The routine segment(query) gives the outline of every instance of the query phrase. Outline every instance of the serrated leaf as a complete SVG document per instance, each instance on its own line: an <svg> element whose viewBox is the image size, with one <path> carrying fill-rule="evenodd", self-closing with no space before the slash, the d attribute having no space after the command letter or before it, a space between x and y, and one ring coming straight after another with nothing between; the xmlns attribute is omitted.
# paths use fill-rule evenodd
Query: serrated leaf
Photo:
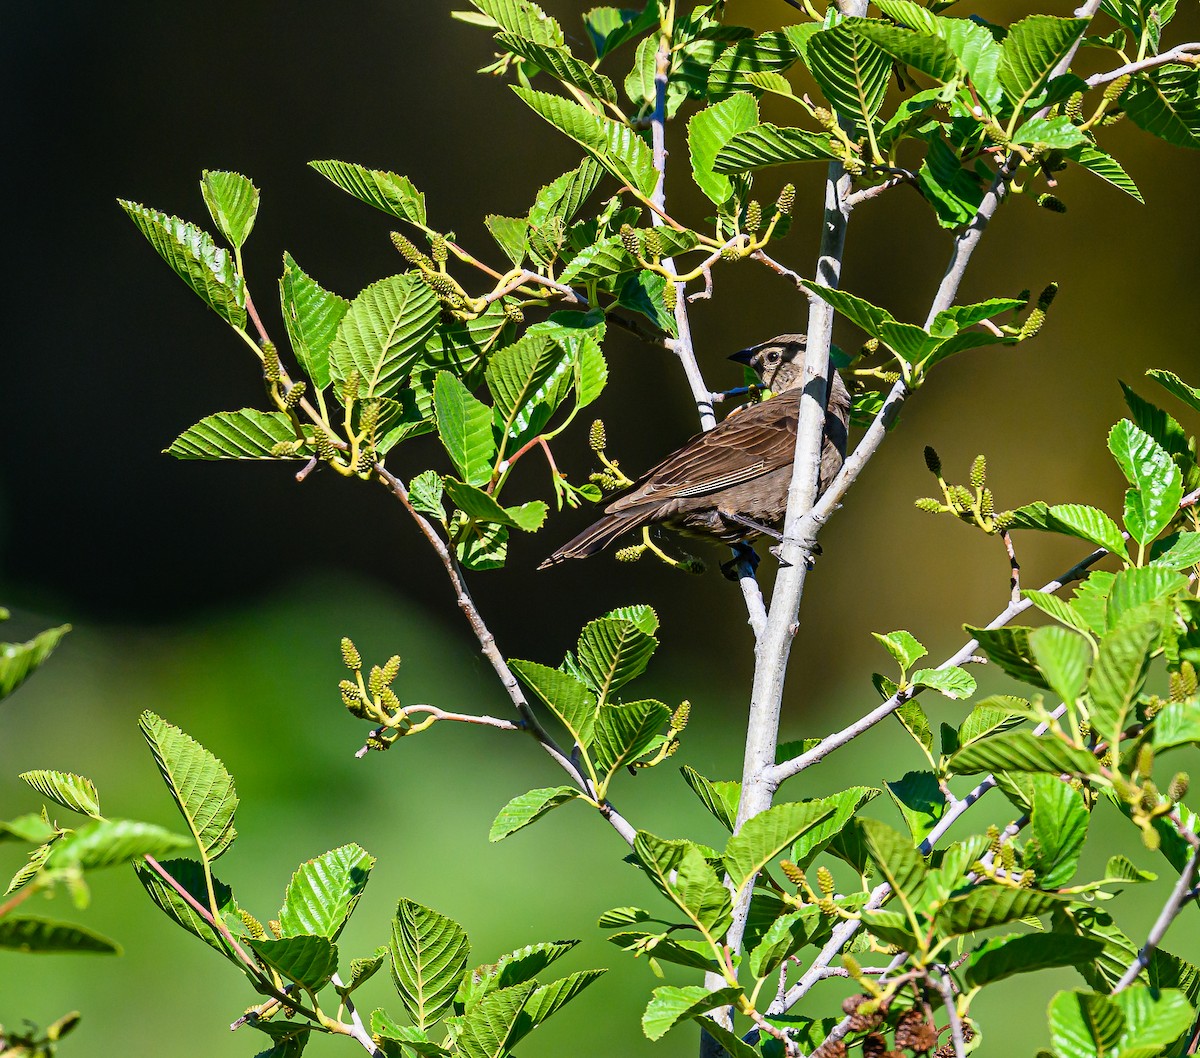
<svg viewBox="0 0 1200 1058"><path fill-rule="evenodd" d="M336 940L365 889L375 859L359 846L352 843L332 850L299 866L287 886L282 906L277 917L285 937L309 934Z"/></svg>
<svg viewBox="0 0 1200 1058"><path fill-rule="evenodd" d="M501 33L496 35L496 40L500 47L529 61L560 81L595 99L617 104L616 88L608 77L596 71L576 57L566 47L557 47L531 40L513 33Z"/></svg>
<svg viewBox="0 0 1200 1058"><path fill-rule="evenodd" d="M932 745L933 738L928 719L924 711L916 701L909 699L894 712L897 718L913 738L924 750L929 751Z"/></svg>
<svg viewBox="0 0 1200 1058"><path fill-rule="evenodd" d="M1011 676L1034 686L1049 688L1033 657L1030 641L1031 628L1021 626L1004 626L990 629L964 625L964 629L976 639L991 661Z"/></svg>
<svg viewBox="0 0 1200 1058"><path fill-rule="evenodd" d="M749 968L755 979L761 979L777 971L786 959L808 943L819 924L819 911L814 905L801 910L782 915L773 922L749 955Z"/></svg>
<svg viewBox="0 0 1200 1058"><path fill-rule="evenodd" d="M530 532L536 531L543 524L547 511L547 505L542 501L530 501L518 507L504 508L491 496L480 489L459 481L452 477L446 477L444 481L445 492L457 508L473 519Z"/></svg>
<svg viewBox="0 0 1200 1058"><path fill-rule="evenodd" d="M797 27L788 27L781 31L768 31L752 38L739 40L732 47L726 48L712 65L707 79L707 98L715 100L722 99L731 94L753 88L752 76L764 72L783 73L800 58L788 29Z"/></svg>
<svg viewBox="0 0 1200 1058"><path fill-rule="evenodd" d="M585 748L591 744L596 719L597 699L584 683L565 672L533 662L513 659L508 663L521 680L545 703L564 725L578 744Z"/></svg>
<svg viewBox="0 0 1200 1058"><path fill-rule="evenodd" d="M719 152L736 136L754 127L758 120L758 105L753 96L745 93L737 93L698 112L688 123L688 140L693 176L697 185L711 201L718 205L725 203L733 195L733 184L728 178L714 170L714 162Z"/></svg>
<svg viewBox="0 0 1200 1058"><path fill-rule="evenodd" d="M171 919L224 956L241 965L211 923L196 910L196 905L208 912L210 908L204 865L196 861L187 859L174 859L158 864L192 899L187 900L155 870L145 863L135 863L135 873L152 900ZM236 907L232 890L213 875L212 884L217 910L222 916L236 912Z"/></svg>
<svg viewBox="0 0 1200 1058"><path fill-rule="evenodd" d="M1111 632L1101 641L1098 655L1087 687L1092 701L1091 717L1093 730L1110 740L1119 738L1145 680L1151 649L1159 630L1154 622L1147 622L1123 626Z"/></svg>
<svg viewBox="0 0 1200 1058"><path fill-rule="evenodd" d="M991 885L975 889L962 896L950 898L935 917L935 923L948 937L978 931L1011 922L1047 914L1061 904L1063 899L1053 894L1033 890Z"/></svg>
<svg viewBox="0 0 1200 1058"><path fill-rule="evenodd" d="M729 893L706 858L700 846L688 841L669 841L640 830L634 840L634 854L647 873L664 894L699 927L712 937L723 935L729 924L732 911Z"/></svg>
<svg viewBox="0 0 1200 1058"><path fill-rule="evenodd" d="M591 113L585 108L561 97L514 86L513 91L539 115L582 146L607 170L623 182L629 183L647 196L652 193L658 178L650 150L642 139L629 127Z"/></svg>
<svg viewBox="0 0 1200 1058"><path fill-rule="evenodd" d="M913 771L905 774L900 780L884 784L903 817L914 844L920 844L935 827L945 813L947 806L946 798L934 773Z"/></svg>
<svg viewBox="0 0 1200 1058"><path fill-rule="evenodd" d="M742 995L742 990L734 986L715 990L710 990L701 986L663 986L655 989L642 1018L643 1033L651 1040L657 1040L682 1020L687 1020L714 1008L731 1004Z"/></svg>
<svg viewBox="0 0 1200 1058"><path fill-rule="evenodd" d="M823 799L827 803L833 806L833 812L802 833L792 845L791 857L800 867L805 868L823 851L844 832L856 812L882 792L876 788L855 786Z"/></svg>
<svg viewBox="0 0 1200 1058"><path fill-rule="evenodd" d="M452 1002L467 966L470 948L465 932L459 924L433 910L408 899L400 899L392 926L392 937L389 947L393 979L407 1013L418 1028L425 1029L439 1018Z"/></svg>
<svg viewBox="0 0 1200 1058"><path fill-rule="evenodd" d="M927 871L923 858L910 839L880 821L871 819L858 819L856 827L863 840L866 850L905 907L911 909Z"/></svg>
<svg viewBox="0 0 1200 1058"><path fill-rule="evenodd" d="M982 202L984 190L976 174L963 168L957 153L939 134L931 137L925 158L918 172L918 184L923 195L933 208L939 223L943 227L952 228L972 221Z"/></svg>
<svg viewBox="0 0 1200 1058"><path fill-rule="evenodd" d="M335 381L347 380L355 373L358 377L357 393L361 397L390 397L403 385L440 316L440 304L436 295L416 271L386 278L369 286L353 299L339 325L329 352L331 375Z"/></svg>
<svg viewBox="0 0 1200 1058"><path fill-rule="evenodd" d="M966 746L951 757L947 767L956 774L1003 771L1063 773L1082 775L1099 774L1099 767L1093 755L1084 750L1074 748L1053 737L1038 737L1027 731L1008 731Z"/></svg>
<svg viewBox="0 0 1200 1058"><path fill-rule="evenodd" d="M280 281L281 308L290 343L300 365L317 390L324 390L331 383L329 352L340 324L350 305L347 300L324 289L303 271L289 254L284 254L284 273Z"/></svg>
<svg viewBox="0 0 1200 1058"><path fill-rule="evenodd" d="M284 978L295 981L305 988L314 992L325 986L336 971L338 954L336 945L327 937L302 935L277 939L261 939L247 938L245 942L266 964L280 973Z"/></svg>
<svg viewBox="0 0 1200 1058"><path fill-rule="evenodd" d="M132 859L139 859L147 855L161 858L189 847L189 841L156 825L135 820L119 819L93 819L59 839L53 846L46 862L47 869L75 867L85 870L98 869L124 863Z"/></svg>
<svg viewBox="0 0 1200 1058"><path fill-rule="evenodd" d="M870 124L882 105L892 68L892 58L875 44L861 36L848 24L843 23L813 34L808 40L805 58L810 71L834 110L844 117L857 123Z"/></svg>
<svg viewBox="0 0 1200 1058"><path fill-rule="evenodd" d="M961 667L952 666L947 668L929 669L919 669L911 674L910 681L913 686L930 688L953 700L962 700L974 694L977 685L973 676Z"/></svg>
<svg viewBox="0 0 1200 1058"><path fill-rule="evenodd" d="M190 829L202 855L207 860L215 860L231 846L236 836L233 820L238 800L232 778L219 759L181 730L148 710L141 714L139 726L154 756L164 781Z"/></svg>
<svg viewBox="0 0 1200 1058"><path fill-rule="evenodd" d="M36 845L52 841L59 833L56 827L40 814L28 813L10 820L0 822L0 842L15 841Z"/></svg>
<svg viewBox="0 0 1200 1058"><path fill-rule="evenodd" d="M100 818L98 791L91 780L75 774L51 770L35 770L19 774L19 778L31 786L44 796L69 809L96 818Z"/></svg>
<svg viewBox="0 0 1200 1058"><path fill-rule="evenodd" d="M1147 376L1159 383L1166 391L1179 399L1195 411L1200 411L1200 389L1192 387L1182 381L1177 375L1172 372L1159 369L1151 369L1146 372Z"/></svg>
<svg viewBox="0 0 1200 1058"><path fill-rule="evenodd" d="M216 245L210 235L195 226L180 219L127 200L117 200L130 218L159 254L185 283L208 305L235 328L242 329L246 323L246 294L243 278L237 271L233 257L228 251Z"/></svg>
<svg viewBox="0 0 1200 1058"><path fill-rule="evenodd" d="M496 426L502 438L518 442L539 432L567 394L572 375L573 364L569 352L544 333L531 332L512 345L498 351L489 359L485 375L495 408Z"/></svg>
<svg viewBox="0 0 1200 1058"><path fill-rule="evenodd" d="M1040 889L1054 889L1066 885L1074 875L1087 834L1090 816L1079 792L1055 776L1041 774L1033 776L1033 800L1030 839L1025 846L1024 865L1035 872Z"/></svg>
<svg viewBox="0 0 1200 1058"><path fill-rule="evenodd" d="M632 621L610 618L602 618L588 623L581 632L577 645L577 657L581 670L598 699L603 702L613 693L643 672L658 645L657 638L643 631Z"/></svg>
<svg viewBox="0 0 1200 1058"><path fill-rule="evenodd" d="M62 639L73 628L69 623L45 630L29 640L21 643L0 643L0 700L9 696L52 654Z"/></svg>
<svg viewBox="0 0 1200 1058"><path fill-rule="evenodd" d="M33 916L21 916L9 914L0 919L0 949L19 951L25 953L56 953L67 952L79 954L85 953L122 954L122 949L118 943L88 928L71 923L55 921Z"/></svg>
<svg viewBox="0 0 1200 1058"><path fill-rule="evenodd" d="M928 32L920 32L875 21L855 19L849 23L853 31L873 44L894 60L931 77L943 85L955 80L959 66L957 56L945 41L938 36Z"/></svg>
<svg viewBox="0 0 1200 1058"><path fill-rule="evenodd" d="M1155 714L1152 732L1152 744L1155 749L1160 751L1183 745L1200 744L1200 712L1194 702L1169 702Z"/></svg>
<svg viewBox="0 0 1200 1058"><path fill-rule="evenodd" d="M1113 999L1104 995L1075 992L1058 992L1051 1001L1048 1012L1051 1041L1058 1058L1088 1058L1115 1053L1115 1048L1125 1029L1125 1019Z"/></svg>
<svg viewBox="0 0 1200 1058"><path fill-rule="evenodd" d="M741 891L762 868L808 831L835 813L837 806L835 797L805 802L795 802L776 805L746 821L739 832L729 839L724 855L725 867L736 890Z"/></svg>
<svg viewBox="0 0 1200 1058"><path fill-rule="evenodd" d="M762 123L735 134L717 151L712 163L712 171L717 174L736 174L770 166L809 161L826 161L836 156L829 136L791 127L780 127L770 123Z"/></svg>
<svg viewBox="0 0 1200 1058"><path fill-rule="evenodd" d="M321 160L308 163L312 168L351 195L383 212L424 228L427 220L424 197L407 178L392 172L368 169L360 165L334 160Z"/></svg>
<svg viewBox="0 0 1200 1058"><path fill-rule="evenodd" d="M1079 504L1064 504L1048 507L1048 526L1051 531L1079 537L1122 558L1126 557L1126 546L1120 530L1109 516L1096 508Z"/></svg>
<svg viewBox="0 0 1200 1058"><path fill-rule="evenodd" d="M1144 547L1156 538L1176 515L1183 493L1182 476L1172 457L1154 438L1127 419L1123 419L1109 432L1108 447L1132 487L1126 492L1124 518L1126 527L1133 539Z"/></svg>
<svg viewBox="0 0 1200 1058"><path fill-rule="evenodd" d="M1158 545L1165 545L1151 560L1151 566L1158 566L1172 570L1186 570L1200 562L1200 532L1180 532L1158 541Z"/></svg>
<svg viewBox="0 0 1200 1058"><path fill-rule="evenodd" d="M1026 700L1005 696L991 696L978 703L960 726L957 733L959 748L964 747L981 739L1008 729L1024 721L1024 714L1011 708L1016 705L1027 706Z"/></svg>
<svg viewBox="0 0 1200 1058"><path fill-rule="evenodd" d="M440 520L445 520L446 514L442 500L444 492L443 477L433 470L427 470L413 478L409 486L409 500L415 510L432 516Z"/></svg>
<svg viewBox="0 0 1200 1058"><path fill-rule="evenodd" d="M690 767L685 765L680 770L684 779L706 808L726 829L732 833L736 819L741 787L739 782L714 782L707 779Z"/></svg>
<svg viewBox="0 0 1200 1058"><path fill-rule="evenodd" d="M1112 1000L1124 1016L1125 1030L1117 1046L1118 1052L1124 1058L1151 1058L1161 1053L1191 1027L1196 1013L1183 992L1175 989L1158 989L1139 984L1113 996Z"/></svg>
<svg viewBox="0 0 1200 1058"><path fill-rule="evenodd" d="M1030 601L1040 610L1062 624L1081 632L1087 632L1091 629L1085 620L1071 604L1051 593L1032 590L1024 590L1021 595ZM1197 556L1200 557L1200 549Z"/></svg>
<svg viewBox="0 0 1200 1058"><path fill-rule="evenodd" d="M492 428L492 414L489 408L473 396L460 380L448 371L439 371L434 384L434 404L439 436L448 455L466 483L475 486L486 485L491 476L492 464L496 451Z"/></svg>
<svg viewBox="0 0 1200 1058"><path fill-rule="evenodd" d="M1139 610L1149 603L1170 598L1184 591L1187 586L1187 578L1181 573L1159 566L1133 567L1121 571L1111 581L1105 614L1105 627L1111 630L1123 623L1127 615ZM1143 619L1147 618L1147 613L1140 613Z"/></svg>
<svg viewBox="0 0 1200 1058"><path fill-rule="evenodd" d="M813 282L805 285L815 294L852 322L871 337L880 337L883 324L894 320L890 313L854 295Z"/></svg>
<svg viewBox="0 0 1200 1058"><path fill-rule="evenodd" d="M531 1031L576 997L605 973L605 969L590 969L576 972L548 984L536 988L526 1001L508 1038L510 1048Z"/></svg>
<svg viewBox="0 0 1200 1058"><path fill-rule="evenodd" d="M1200 148L1200 69L1181 65L1169 65L1156 70L1150 70L1137 75L1121 98L1121 103L1131 120L1145 131L1173 145L1195 149Z"/></svg>
<svg viewBox="0 0 1200 1058"><path fill-rule="evenodd" d="M259 204L259 191L248 178L234 172L205 170L202 175L201 190L205 203L214 222L225 237L236 248L240 248L245 242L253 228Z"/></svg>
<svg viewBox="0 0 1200 1058"><path fill-rule="evenodd" d="M1078 966L1090 963L1103 952L1103 942L1093 938L1047 933L1034 933L1013 937L996 938L987 941L972 953L966 970L967 980L972 986L980 987L1011 976L1059 966Z"/></svg>
<svg viewBox="0 0 1200 1058"><path fill-rule="evenodd" d="M916 661L928 654L928 650L906 630L900 630L885 634L873 632L872 636L888 651L902 671L906 672Z"/></svg>
<svg viewBox="0 0 1200 1058"><path fill-rule="evenodd" d="M297 441L292 421L282 412L266 412L247 408L236 411L220 412L208 416L183 432L164 451L178 459L258 459L307 458L312 453L307 444L298 451L285 456L272 455L276 445Z"/></svg>
<svg viewBox="0 0 1200 1058"><path fill-rule="evenodd" d="M1086 135L1066 114L1055 117L1033 117L1021 124L1013 135L1013 142L1064 150L1090 143Z"/></svg>
<svg viewBox="0 0 1200 1058"><path fill-rule="evenodd" d="M470 1012L486 995L497 990L532 981L541 971L573 949L578 943L575 939L531 944L504 955L494 962L476 968L464 976L455 1001L456 1005Z"/></svg>
<svg viewBox="0 0 1200 1058"><path fill-rule="evenodd" d="M580 791L574 787L560 786L532 790L513 798L499 812L492 824L489 833L489 841L496 842L532 823L556 807L580 796Z"/></svg>
<svg viewBox="0 0 1200 1058"><path fill-rule="evenodd" d="M997 76L1002 89L1018 111L1024 108L1027 102L1040 91L1061 59L1065 57L1088 26L1088 20L1060 18L1046 15L1030 15L1011 26L1002 44Z"/></svg>
<svg viewBox="0 0 1200 1058"><path fill-rule="evenodd" d="M1076 163L1129 195L1143 205L1144 199L1137 185L1120 164L1108 154L1089 144L1073 149L1068 155Z"/></svg>
<svg viewBox="0 0 1200 1058"><path fill-rule="evenodd" d="M1073 706L1085 688L1093 657L1092 647L1087 639L1077 632L1059 626L1047 626L1034 630L1029 637L1029 643L1035 662L1049 685L1063 702Z"/></svg>
<svg viewBox="0 0 1200 1058"><path fill-rule="evenodd" d="M671 710L663 703L651 699L621 704L606 701L601 706L596 724L593 747L594 759L603 781L623 765L631 764L646 753L660 741L660 734L671 718Z"/></svg>

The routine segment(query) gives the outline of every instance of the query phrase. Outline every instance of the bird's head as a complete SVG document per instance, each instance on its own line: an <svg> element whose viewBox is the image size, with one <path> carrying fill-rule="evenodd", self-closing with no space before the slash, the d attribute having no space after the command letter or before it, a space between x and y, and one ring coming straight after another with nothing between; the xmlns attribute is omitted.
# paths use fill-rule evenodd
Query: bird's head
<svg viewBox="0 0 1200 1058"><path fill-rule="evenodd" d="M765 387L776 393L782 392L796 385L801 375L803 357L806 347L806 336L802 334L783 334L757 345L732 354L729 358L752 369Z"/></svg>

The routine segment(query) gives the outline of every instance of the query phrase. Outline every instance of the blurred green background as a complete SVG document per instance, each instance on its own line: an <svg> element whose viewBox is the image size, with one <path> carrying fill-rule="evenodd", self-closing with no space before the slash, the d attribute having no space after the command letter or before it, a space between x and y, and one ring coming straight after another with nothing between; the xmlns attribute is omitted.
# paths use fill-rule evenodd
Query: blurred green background
<svg viewBox="0 0 1200 1058"><path fill-rule="evenodd" d="M355 957L384 942L396 898L404 893L464 922L479 963L534 939L584 938L563 966L616 968L520 1049L526 1055L694 1054L694 1038L682 1028L652 1048L637 1024L653 976L600 938L594 918L611 905L655 902L613 833L575 804L497 846L485 840L495 810L519 791L559 782L555 769L525 739L443 725L387 754L354 759L364 732L338 702L338 638L349 633L370 661L401 653L401 698L503 715L506 706L429 552L383 491L317 475L298 488L284 466L178 464L159 453L180 430L212 411L260 402L256 373L237 341L169 272L114 205L118 195L201 221L200 169L237 168L263 188L263 206L247 255L247 276L271 331L282 332L273 292L285 248L319 281L347 296L398 267L385 218L343 195L304 165L329 156L405 173L428 195L431 220L492 259L481 217L524 212L537 188L577 162L577 154L498 83L472 74L492 56L487 34L448 19L449 4L369 0L95 5L71 1L7 8L3 33L8 267L0 510L0 600L14 611L4 637L24 638L49 622L72 621L77 630L0 715L0 814L7 819L40 803L14 775L36 766L78 771L98 782L106 812L177 825L135 721L145 707L180 725L225 760L238 781L240 841L220 866L244 905L269 918L296 863L351 840L380 858L342 949ZM930 487L920 448L935 444L954 478L985 450L998 503L1085 501L1117 510L1123 486L1104 449L1105 431L1123 412L1118 377L1155 396L1140 374L1157 365L1200 384L1195 318L1200 159L1118 125L1107 136L1148 199L1144 208L1087 174L1067 173L1060 190L1071 211L1060 217L1019 198L1003 210L976 256L961 296L972 299L1064 284L1043 334L1016 350L969 354L937 371L823 537L824 554L806 596L788 692L785 737L827 734L875 703L868 673L886 664L869 631L908 627L940 658L962 643L961 622L986 622L1007 600L1007 563L997 543L911 507ZM752 655L739 594L715 573L697 579L602 558L535 575L536 561L587 521L579 512L553 516L543 534L515 542L507 570L474 578L473 588L507 655L557 662L584 621L620 603L650 602L662 616L662 647L643 684L645 694L695 705L683 750L669 765L620 784L614 798L639 827L719 842L720 834L675 773L682 762L713 778L736 778ZM226 1027L253 998L217 956L166 922L125 870L95 876L92 907L77 917L126 945L121 959L0 956L0 1023L85 1014L65 1054L251 1055L266 1041ZM950 246L917 196L901 188L855 212L843 284L905 319L922 320ZM614 382L598 407L625 467L642 468L694 432L694 416L672 357L614 331L606 347ZM700 357L713 386L736 383L727 352L803 324L804 306L785 283L750 265L717 271L717 297L693 310ZM1006 982L981 1004L986 1054L1029 1053L1045 1042L1045 1001L1079 980L1065 971ZM785 793L795 798L900 776L922 759L892 721L803 775ZM812 167L760 176L764 199L793 177L799 185L798 220L778 256L803 272L812 268L822 172ZM1120 850L1164 874L1163 866L1103 809L1097 813L1085 872ZM1066 540L1019 539L1026 586L1037 586L1081 553ZM1133 937L1145 932L1167 891L1165 880L1120 896L1114 912ZM730 16L762 28L792 17L781 0L738 0ZM562 442L558 463L578 480L592 465L581 431ZM1176 922L1165 946L1195 960L1200 933L1191 912ZM394 457L406 476L433 464L433 447L416 440ZM1200 35L1198 6L1188 2L1167 35L1172 44ZM1012 817L996 794L968 817L971 829ZM398 1005L383 974L362 992L361 1007ZM831 1012L844 988L834 981L814 992L812 1012ZM1027 8L999 2L977 9L997 21L1018 18ZM704 204L679 193L672 212L702 218ZM545 3L570 29L584 5ZM928 701L935 720L961 717L965 707ZM310 1054L346 1053L346 1044L316 1039ZM36 913L76 917L63 897ZM525 479L531 496L548 486L535 466ZM676 167L687 158L678 127L671 141ZM0 869L15 871L20 855L7 845Z"/></svg>

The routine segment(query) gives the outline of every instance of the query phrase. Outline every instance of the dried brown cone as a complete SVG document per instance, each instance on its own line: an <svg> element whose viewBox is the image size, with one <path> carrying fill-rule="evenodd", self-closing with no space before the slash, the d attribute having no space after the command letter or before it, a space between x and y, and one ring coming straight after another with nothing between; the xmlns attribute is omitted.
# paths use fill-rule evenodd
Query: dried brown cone
<svg viewBox="0 0 1200 1058"><path fill-rule="evenodd" d="M843 999L841 1007L844 1014L851 1015L857 1013L859 1006L872 998L864 993L857 993Z"/></svg>
<svg viewBox="0 0 1200 1058"><path fill-rule="evenodd" d="M862 1048L863 1058L883 1058L888 1049L885 1037L879 1033L871 1033L862 1042Z"/></svg>
<svg viewBox="0 0 1200 1058"><path fill-rule="evenodd" d="M841 1040L827 1041L823 1043L811 1052L810 1058L845 1058L847 1048L845 1042Z"/></svg>
<svg viewBox="0 0 1200 1058"><path fill-rule="evenodd" d="M956 1048L953 1039L939 1047L934 1053L936 1058L955 1058L956 1052ZM961 1027L963 1040L965 1044L969 1042L975 1037L975 1032L969 1021L963 1021Z"/></svg>
<svg viewBox="0 0 1200 1058"><path fill-rule="evenodd" d="M900 1016L894 1035L896 1048L922 1053L935 1049L938 1043L938 1035L935 1027L927 1022L923 1013L916 1010L909 1010Z"/></svg>

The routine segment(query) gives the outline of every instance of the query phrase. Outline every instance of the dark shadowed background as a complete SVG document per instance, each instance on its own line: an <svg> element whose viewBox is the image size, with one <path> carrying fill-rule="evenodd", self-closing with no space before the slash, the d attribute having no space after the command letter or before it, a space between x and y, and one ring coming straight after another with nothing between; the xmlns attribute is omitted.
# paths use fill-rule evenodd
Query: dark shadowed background
<svg viewBox="0 0 1200 1058"><path fill-rule="evenodd" d="M611 832L575 804L499 846L485 841L491 816L513 794L560 780L531 742L474 730L441 730L362 762L352 757L364 733L338 702L338 638L349 633L371 661L402 653L401 698L488 713L506 709L427 547L384 491L319 473L298 487L285 465L177 463L160 452L182 430L211 411L262 403L258 374L240 342L168 270L114 203L124 196L203 224L199 171L226 167L248 174L264 192L246 277L272 333L282 335L275 288L285 248L322 284L346 296L398 269L387 218L337 191L304 163L332 157L405 173L427 194L430 221L496 264L482 215L524 213L538 187L577 163L579 154L498 82L471 73L492 57L489 35L449 19L450 4L374 0L168 4L132 1L103 7L77 2L12 6L4 14L6 306L0 481L0 600L14 611L5 638L24 638L49 622L73 621L77 631L0 716L0 815L36 810L39 801L14 775L35 766L82 772L98 782L107 813L176 824L135 720L148 707L183 727L225 760L239 782L241 841L221 866L243 905L271 918L294 864L351 839L381 858L342 950L355 957L384 942L395 899L404 893L465 922L479 963L532 940L584 937L568 967L621 966L521 1048L524 1055L694 1054L687 1029L650 1048L636 1022L654 977L599 938L593 921L607 906L654 901ZM1006 603L1008 565L997 542L911 506L932 489L920 449L935 444L954 479L984 450L998 504L1087 501L1118 510L1123 484L1105 451L1105 431L1124 412L1118 377L1158 400L1142 372L1162 366L1200 384L1195 318L1200 159L1121 125L1106 134L1148 200L1144 207L1084 172L1065 174L1063 217L1020 197L1003 209L971 267L961 298L975 300L1063 283L1043 334L1018 349L967 354L935 372L823 537L824 554L806 596L787 700L786 737L826 734L875 703L869 672L886 664L868 632L907 627L940 659ZM584 525L588 514L568 511L514 544L506 570L474 577L472 587L506 654L556 663L582 623L616 605L647 601L660 611L662 648L646 679L645 694L693 701L693 722L678 761L714 778L736 778L752 656L739 593L714 572L700 579L604 557L535 575L537 560ZM234 972L154 911L125 870L95 877L92 907L79 918L125 943L122 959L0 956L0 1022L45 1021L78 1007L85 1021L63 1054L251 1055L267 1041L224 1028L252 999ZM923 321L951 243L913 192L900 188L855 212L842 284L908 320ZM598 407L625 468L640 469L693 433L696 419L674 359L614 329L606 346L613 381ZM746 264L717 271L716 298L693 309L700 360L715 388L738 382L726 353L805 323L805 304L771 272ZM1052 991L1078 982L1067 971L1007 983L983 1006L985 1055L1031 1052L1046 1041L1042 1012ZM786 790L794 798L899 776L922 761L898 725L890 721ZM662 834L721 838L669 765L617 788L619 805L638 825ZM812 270L823 172L815 166L759 175L764 200L795 179L798 217L778 256L804 273ZM1067 540L1018 539L1027 587L1047 580L1082 554ZM1155 917L1162 885L1121 896L1116 912L1135 936ZM781 0L730 3L731 17L764 28L790 16ZM592 467L582 426L559 443L559 463L578 482ZM1160 869L1125 828L1093 838L1093 867L1119 848ZM405 478L434 464L434 447L418 439L391 457ZM1166 946L1194 959L1200 930L1181 918ZM1191 3L1166 34L1172 43L1197 37L1200 18ZM364 991L361 1006L399 1005L382 975ZM706 206L667 185L674 213L700 219ZM544 496L547 477L531 458L522 488ZM996 2L978 13L1006 22L1027 8ZM832 1013L840 986L813 993L814 1012ZM579 4L546 2L573 33ZM970 824L1012 815L998 796ZM964 706L928 702L935 719L962 717ZM681 127L673 129L673 165L687 167ZM316 1040L310 1054L347 1053L348 1044ZM38 912L71 918L65 896Z"/></svg>

